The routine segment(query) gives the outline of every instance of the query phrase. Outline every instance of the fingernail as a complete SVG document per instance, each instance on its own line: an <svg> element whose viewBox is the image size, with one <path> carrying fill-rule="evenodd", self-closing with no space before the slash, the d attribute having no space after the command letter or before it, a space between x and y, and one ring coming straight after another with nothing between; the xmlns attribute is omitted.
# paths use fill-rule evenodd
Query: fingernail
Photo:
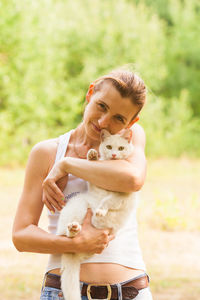
<svg viewBox="0 0 200 300"><path fill-rule="evenodd" d="M52 210L50 211L52 215L53 214L56 213Z"/></svg>

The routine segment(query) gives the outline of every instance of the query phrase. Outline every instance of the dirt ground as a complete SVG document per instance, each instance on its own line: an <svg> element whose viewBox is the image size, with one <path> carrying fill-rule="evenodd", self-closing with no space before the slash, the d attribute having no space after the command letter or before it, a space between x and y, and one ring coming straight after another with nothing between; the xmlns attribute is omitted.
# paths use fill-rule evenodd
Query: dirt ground
<svg viewBox="0 0 200 300"><path fill-rule="evenodd" d="M147 265L147 268L151 278L151 285L153 294L155 300L168 300L172 299L181 300L200 300L200 265L199 261L200 247L200 233L188 232L167 232L149 229L142 232L140 231L140 239L145 261Z"/></svg>
<svg viewBox="0 0 200 300"><path fill-rule="evenodd" d="M153 294L154 300L200 300L200 262L199 258L200 250L200 232L197 230L164 231L159 228L146 223L139 214L139 237L144 257L151 280L151 289ZM47 256L42 254L24 253L17 252L12 243L11 238L12 225L18 201L22 188L24 173L24 169L0 169L0 203L1 207L0 214L0 234L1 238L0 249L0 264L1 268L0 285L0 300L38 300L43 276L47 260ZM153 194L149 193L159 183L152 180L143 189L142 196L153 198ZM41 219L40 225L45 229L47 225L46 212L45 210ZM152 173L158 168L157 162L152 162L150 166ZM181 182L180 190L185 188L188 182ZM164 189L166 184L166 180L170 180L173 184L173 178L165 178ZM194 183L200 181L195 173ZM149 210L146 210L143 217L147 216ZM197 162L191 162L192 166L196 166ZM160 189L162 182L159 182Z"/></svg>

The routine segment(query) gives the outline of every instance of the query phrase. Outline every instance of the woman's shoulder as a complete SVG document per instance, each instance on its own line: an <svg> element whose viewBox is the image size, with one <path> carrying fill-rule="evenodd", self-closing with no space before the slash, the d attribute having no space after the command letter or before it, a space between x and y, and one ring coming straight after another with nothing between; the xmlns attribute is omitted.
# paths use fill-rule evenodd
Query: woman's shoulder
<svg viewBox="0 0 200 300"><path fill-rule="evenodd" d="M133 139L138 139L145 140L145 132L143 128L140 124L136 123L131 127L131 128L133 136Z"/></svg>
<svg viewBox="0 0 200 300"><path fill-rule="evenodd" d="M50 139L41 141L34 145L31 151L32 152L40 153L43 154L47 155L51 155L57 151L58 143L58 138L53 138L55 139Z"/></svg>
<svg viewBox="0 0 200 300"><path fill-rule="evenodd" d="M33 146L29 156L29 161L31 161L39 166L49 170L53 165L55 161L56 154L58 145L58 138L53 138L55 139L50 139L39 142Z"/></svg>

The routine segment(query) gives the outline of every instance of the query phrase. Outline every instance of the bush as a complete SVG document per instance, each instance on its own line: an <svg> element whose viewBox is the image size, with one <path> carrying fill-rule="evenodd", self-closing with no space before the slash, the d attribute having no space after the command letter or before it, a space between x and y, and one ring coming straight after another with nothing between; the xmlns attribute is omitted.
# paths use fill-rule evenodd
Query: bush
<svg viewBox="0 0 200 300"><path fill-rule="evenodd" d="M166 99L158 98L152 95L151 96L147 105L144 109L142 117L142 124L145 129L147 137L147 155L153 157L164 157L168 156L175 157L179 157L185 155L196 156L200 155L200 150L198 141L200 134L200 121L198 118L194 118L190 104L189 92L186 90L182 90L178 98L174 97L167 104Z"/></svg>
<svg viewBox="0 0 200 300"><path fill-rule="evenodd" d="M150 100L147 111L149 116L144 114L143 124L148 135L148 154L153 155L179 155L183 152L188 152L195 155L199 155L198 144L199 122L193 118L198 109L199 75L197 71L199 60L199 46L193 47L193 41L198 40L198 32L194 25L199 19L196 10L197 0L189 1L164 1L168 8L166 16L161 13L157 0L150 8L151 1L127 1L123 0L117 3L113 0L91 1L41 1L29 2L25 0L17 1L0 2L2 13L0 21L0 120L2 128L0 132L0 164L24 163L32 145L41 140L54 137L76 126L82 117L82 108L89 83L114 68L131 63L133 68L143 77L152 93L156 95L156 101ZM183 132L187 135L182 145L177 145L174 151L173 141L180 140ZM152 121L150 127L148 120L155 118L155 111L159 120L160 127L156 125L156 120ZM182 97L187 89L187 100L182 101ZM177 126L171 126L171 114L175 117L173 122ZM179 104L180 112L176 108L176 100ZM182 131L184 120L188 122ZM151 141L157 140L157 145L153 145ZM168 148L165 144L167 136ZM182 61L179 66L176 61ZM195 136L190 134L195 131Z"/></svg>

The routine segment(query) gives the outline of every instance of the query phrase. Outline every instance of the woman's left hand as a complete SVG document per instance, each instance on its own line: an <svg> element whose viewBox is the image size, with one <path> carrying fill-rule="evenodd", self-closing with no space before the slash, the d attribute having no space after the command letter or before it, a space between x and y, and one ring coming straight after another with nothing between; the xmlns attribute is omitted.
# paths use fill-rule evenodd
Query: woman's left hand
<svg viewBox="0 0 200 300"><path fill-rule="evenodd" d="M68 174L63 170L61 162L57 162L53 167L43 182L43 197L42 201L52 213L55 213L55 208L60 211L65 204L64 200L66 198L65 197L62 191L63 191L67 183L68 179Z"/></svg>

